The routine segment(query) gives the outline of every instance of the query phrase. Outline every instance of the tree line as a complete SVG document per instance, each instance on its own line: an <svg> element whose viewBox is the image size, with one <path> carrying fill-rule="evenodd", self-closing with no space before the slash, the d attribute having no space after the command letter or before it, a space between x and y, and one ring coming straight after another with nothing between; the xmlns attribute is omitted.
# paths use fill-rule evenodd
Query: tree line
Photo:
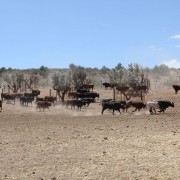
<svg viewBox="0 0 180 180"><path fill-rule="evenodd" d="M0 68L0 74L1 82L3 81L7 83L12 92L15 93L20 89L23 83L27 88L31 89L34 84L38 84L39 78L46 78L50 77L51 81L51 87L55 90L62 101L64 101L64 97L67 92L75 88L77 89L83 84L89 84L93 83L92 80L92 72L98 72L102 76L106 75L109 82L118 86L122 87L127 86L134 89L139 86L146 85L149 78L149 73L160 74L166 74L171 70L165 65L155 66L153 69L145 68L138 64L134 63L129 64L126 69L120 62L113 68L108 68L104 65L101 69L95 68L86 68L82 66L71 64L70 63L69 68L65 69L50 69L42 65L39 69L29 69L21 70L9 68L8 69L4 68L5 67Z"/></svg>

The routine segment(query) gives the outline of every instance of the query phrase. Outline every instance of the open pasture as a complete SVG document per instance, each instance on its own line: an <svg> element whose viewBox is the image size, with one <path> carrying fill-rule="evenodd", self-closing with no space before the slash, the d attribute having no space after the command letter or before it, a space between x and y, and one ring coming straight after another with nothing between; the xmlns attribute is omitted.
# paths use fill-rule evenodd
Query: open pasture
<svg viewBox="0 0 180 180"><path fill-rule="evenodd" d="M116 111L114 116L110 111L106 110L102 116L98 98L96 103L89 104L89 107L79 110L67 108L59 104L51 105L50 110L40 111L36 111L36 106L35 104L24 107L17 101L15 105L3 103L3 109L0 115L0 179L17 180L57 180L62 179L66 180L75 179L122 179L126 180L131 179L150 179L154 180L159 179L180 179L180 93L175 95L173 88L159 91L151 90L146 97L146 100L155 99L166 99L175 102L175 108L169 108L163 113L158 113L152 116L145 108L139 112L132 112L133 109L128 109L128 111L121 114ZM112 97L112 90L96 89L94 90L100 93L100 98L107 98ZM48 92L42 91L45 95Z"/></svg>

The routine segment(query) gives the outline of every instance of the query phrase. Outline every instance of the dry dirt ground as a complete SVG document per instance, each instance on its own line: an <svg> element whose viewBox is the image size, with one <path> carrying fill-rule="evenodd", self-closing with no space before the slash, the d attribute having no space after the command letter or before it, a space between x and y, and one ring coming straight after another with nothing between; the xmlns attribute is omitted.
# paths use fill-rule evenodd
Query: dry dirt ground
<svg viewBox="0 0 180 180"><path fill-rule="evenodd" d="M120 180L169 179L180 179L180 103L180 91L176 96L172 88L168 90L151 90L147 96L146 100L157 98L170 100L175 103L175 108L169 108L163 113L159 113L152 115L145 109L138 112L132 112L129 108L129 112L120 114L117 111L114 116L109 110L104 111L104 115L101 115L101 107L98 101L88 107L81 110L72 110L58 104L43 112L36 111L35 104L23 108L17 101L15 105L3 103L3 110L0 114L0 179L17 180L85 180L83 179L92 180L106 180L115 179ZM112 90L97 90L103 99L112 95Z"/></svg>

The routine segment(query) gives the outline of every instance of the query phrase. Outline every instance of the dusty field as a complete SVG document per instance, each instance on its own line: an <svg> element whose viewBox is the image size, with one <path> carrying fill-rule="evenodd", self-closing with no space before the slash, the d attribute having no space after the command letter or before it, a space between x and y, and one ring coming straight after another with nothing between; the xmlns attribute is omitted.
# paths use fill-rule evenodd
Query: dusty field
<svg viewBox="0 0 180 180"><path fill-rule="evenodd" d="M149 179L153 180L158 179L180 179L180 102L180 93L175 95L173 89L160 92L151 91L147 97L147 100L155 98L159 98L171 100L175 103L175 108L168 108L164 114L150 115L146 109L139 112L131 113L132 109L127 113L112 115L110 111L105 111L101 116L101 107L98 102L93 104L81 111L68 109L60 105L54 106L44 112L36 111L35 105L27 107L21 107L17 101L16 105L3 103L3 110L0 114L0 179L17 180L70 180L89 179L87 180L108 179L140 180ZM100 90L101 97L107 97L111 95L111 91Z"/></svg>

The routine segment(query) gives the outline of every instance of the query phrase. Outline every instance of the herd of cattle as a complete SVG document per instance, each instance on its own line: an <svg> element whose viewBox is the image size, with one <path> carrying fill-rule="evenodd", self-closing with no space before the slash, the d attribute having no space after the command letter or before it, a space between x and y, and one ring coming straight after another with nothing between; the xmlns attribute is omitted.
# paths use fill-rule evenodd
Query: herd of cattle
<svg viewBox="0 0 180 180"><path fill-rule="evenodd" d="M30 93L19 94L15 94L1 93L1 99L3 100L0 100L0 107L2 112L2 102L5 101L10 104L11 103L15 104L15 100L18 99L19 99L20 104L23 106L28 106L29 104L33 105L32 104L34 100L36 104L36 109L41 109L39 110L43 109L43 110L47 108L49 109L49 105L50 107L52 102L53 104L56 100L56 97L50 96L46 96L43 98L39 98L38 95L40 95L40 90L32 90L32 92Z"/></svg>
<svg viewBox="0 0 180 180"><path fill-rule="evenodd" d="M123 113L125 110L127 113L128 108L132 107L136 108L132 111L134 112L138 110L139 112L142 108L143 109L147 108L151 114L152 114L156 113L156 109L158 109L158 112L165 112L165 110L169 107L174 107L174 103L170 101L164 100L151 100L146 103L146 104L142 102L138 101L116 101L112 100L108 99L110 100L103 100L102 103L102 112L101 112L103 115L104 110L108 109L112 110L112 114L114 114L114 110L119 111L119 113L121 113L120 109L122 109Z"/></svg>
<svg viewBox="0 0 180 180"><path fill-rule="evenodd" d="M150 114L153 114L157 112L156 110L158 109L158 112L165 112L165 110L169 107L174 107L174 103L170 101L166 100L151 100L145 103L144 103L140 101L116 101L112 99L101 99L100 104L102 108L101 113L102 115L106 109L111 110L113 115L115 111L119 111L119 113L128 111L128 108L132 107L135 108L132 112L139 111L145 108L149 110ZM20 104L23 106L28 106L28 104L32 104L34 100L36 104L36 110L40 110L49 109L49 108L53 102L54 104L57 100L57 98L53 96L51 96L39 97L41 91L37 90L32 90L32 93L16 94L1 93L0 108L0 112L2 111L3 101L6 101L6 103L14 103L15 105L15 99L19 99ZM66 108L70 107L72 109L77 109L81 110L82 107L88 107L90 103L94 103L96 102L96 98L99 98L99 93L94 92L93 90L85 89L80 89L78 90L73 92L69 92L68 94L68 98L65 103ZM180 86L176 85L171 86L174 88L176 95L179 89L180 91Z"/></svg>
<svg viewBox="0 0 180 180"><path fill-rule="evenodd" d="M101 84L105 87L105 89L111 88L110 89L114 88L118 91L116 92L124 92L130 88L131 87L125 86L117 86L119 85L115 83L111 83L105 82ZM135 91L140 91L141 90L145 92L149 91L148 90L148 87L145 85L140 85L142 86L139 85L133 88Z"/></svg>

